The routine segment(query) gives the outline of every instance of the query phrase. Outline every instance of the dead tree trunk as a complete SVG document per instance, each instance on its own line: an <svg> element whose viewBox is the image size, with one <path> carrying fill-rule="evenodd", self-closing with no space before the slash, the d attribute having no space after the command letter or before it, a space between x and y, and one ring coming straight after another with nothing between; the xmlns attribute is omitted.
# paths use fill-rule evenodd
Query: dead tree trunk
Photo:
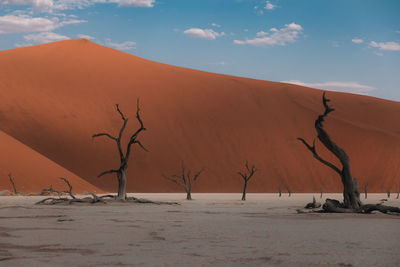
<svg viewBox="0 0 400 267"><path fill-rule="evenodd" d="M204 170L204 168L195 173L193 177L191 177L191 172L189 169L187 172L183 162L182 160L182 166L181 164L182 171L181 175L173 175L169 177L163 174L162 175L164 178L184 188L187 195L186 194L186 199L188 200L192 200L191 193L193 185L196 182L200 175Z"/></svg>
<svg viewBox="0 0 400 267"><path fill-rule="evenodd" d="M113 169L105 171L99 174L98 177L111 173L116 173L118 181L118 192L117 199L121 200L125 200L127 198L126 194L127 176L127 172L128 162L130 157L131 151L131 146L134 144L138 144L143 150L148 151L141 143L137 138L142 131L146 130L142 121L140 117L139 110L140 112L139 103L139 98L137 101L137 108L136 117L138 121L140 126L131 136L127 145L125 153L124 152L121 145L121 138L127 124L128 120L120 110L118 104L116 104L116 108L123 121L123 124L119 132L118 138L112 135L107 133L99 133L92 136L94 138L102 136L107 137L115 141L119 152L120 160L120 167L117 169Z"/></svg>
<svg viewBox="0 0 400 267"><path fill-rule="evenodd" d="M322 198L324 191L322 187L320 189L320 200Z"/></svg>
<svg viewBox="0 0 400 267"><path fill-rule="evenodd" d="M280 186L278 187L279 197L283 196L282 195L282 186Z"/></svg>
<svg viewBox="0 0 400 267"><path fill-rule="evenodd" d="M287 185L285 185L286 189L288 193L288 196L291 197L291 194L292 192L289 186Z"/></svg>
<svg viewBox="0 0 400 267"><path fill-rule="evenodd" d="M365 199L367 199L368 189L368 185L366 182L364 185L364 193Z"/></svg>
<svg viewBox="0 0 400 267"><path fill-rule="evenodd" d="M397 195L396 199L399 199L400 193L400 189L398 183L396 186Z"/></svg>
<svg viewBox="0 0 400 267"><path fill-rule="evenodd" d="M15 185L14 181L12 177L12 174L10 173L8 174L11 185L12 185L14 194L16 194L17 196L18 192Z"/></svg>
<svg viewBox="0 0 400 267"><path fill-rule="evenodd" d="M349 157L345 151L335 143L331 139L327 132L325 130L323 126L324 120L328 114L335 110L328 105L329 99L325 98L325 91L323 94L322 100L325 110L323 114L319 115L315 123L315 128L318 135L317 136L321 143L331 152L338 158L340 162L342 167L341 169L329 162L325 160L318 155L316 151L315 142L315 138L312 146L307 143L304 139L298 138L313 154L315 158L324 164L332 169L340 175L342 183L344 188L343 193L344 200L343 207L347 209L360 210L361 207L360 194L357 181L351 174Z"/></svg>
<svg viewBox="0 0 400 267"><path fill-rule="evenodd" d="M248 161L246 161L245 166L246 170L243 173L239 171L240 172L237 172L242 178L244 181L244 186L243 188L242 199L240 200L245 201L246 199L246 195L248 183L253 176L254 174L257 170L255 167L255 165L252 165L251 169L249 168Z"/></svg>
<svg viewBox="0 0 400 267"><path fill-rule="evenodd" d="M387 197L390 198L390 193L391 195L390 188L387 188L386 193L387 193Z"/></svg>

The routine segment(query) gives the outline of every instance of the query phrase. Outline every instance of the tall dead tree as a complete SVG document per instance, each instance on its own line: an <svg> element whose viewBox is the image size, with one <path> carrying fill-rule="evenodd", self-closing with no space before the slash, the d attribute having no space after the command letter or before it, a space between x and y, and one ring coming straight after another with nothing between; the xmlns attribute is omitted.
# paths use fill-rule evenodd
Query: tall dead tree
<svg viewBox="0 0 400 267"><path fill-rule="evenodd" d="M282 186L280 186L282 185L278 186L279 197L283 196L282 195Z"/></svg>
<svg viewBox="0 0 400 267"><path fill-rule="evenodd" d="M329 167L333 170L340 175L342 183L344 188L343 192L344 200L343 204L343 208L350 209L359 210L361 206L360 196L360 192L358 186L357 180L353 178L351 174L350 163L349 158L346 152L332 140L324 128L323 123L328 114L335 110L327 104L330 100L325 97L325 93L324 91L322 98L323 105L325 109L324 113L318 116L315 122L315 128L317 133L317 137L322 144L332 153L338 158L341 164L341 168L338 167L322 158L316 151L315 142L315 138L312 146L306 142L303 138L298 138L313 154L314 158L315 158L325 165Z"/></svg>
<svg viewBox="0 0 400 267"><path fill-rule="evenodd" d="M127 145L126 152L123 151L121 142L122 136L127 124L128 120L121 111L118 104L116 104L116 109L120 116L123 122L122 126L119 132L118 137L116 137L108 133L98 133L91 136L94 138L103 136L115 141L119 152L120 160L120 167L117 169L113 169L105 171L99 174L98 177L100 177L106 174L115 173L117 174L118 184L118 192L117 199L122 200L126 200L126 195L127 173L128 163L131 153L132 145L135 144L139 145L143 150L148 151L141 143L137 138L142 131L146 130L140 116L139 98L137 101L137 107L136 118L139 123L139 127L131 136Z"/></svg>
<svg viewBox="0 0 400 267"><path fill-rule="evenodd" d="M398 183L396 186L397 195L396 199L399 199L400 193L400 189Z"/></svg>
<svg viewBox="0 0 400 267"><path fill-rule="evenodd" d="M178 175L174 174L169 177L163 174L162 175L164 178L184 188L187 194L186 200L192 200L191 193L193 185L196 182L200 175L204 170L204 168L194 173L194 174L191 178L191 170L186 170L185 165L184 167L184 163L182 160L181 169L182 167L181 174L182 175Z"/></svg>
<svg viewBox="0 0 400 267"><path fill-rule="evenodd" d="M246 161L245 166L246 169L245 170L243 173L239 171L240 172L236 172L243 178L244 182L244 186L243 188L242 199L240 200L245 201L246 199L246 194L248 183L253 176L254 174L257 170L253 164L251 168L249 168L248 161Z"/></svg>

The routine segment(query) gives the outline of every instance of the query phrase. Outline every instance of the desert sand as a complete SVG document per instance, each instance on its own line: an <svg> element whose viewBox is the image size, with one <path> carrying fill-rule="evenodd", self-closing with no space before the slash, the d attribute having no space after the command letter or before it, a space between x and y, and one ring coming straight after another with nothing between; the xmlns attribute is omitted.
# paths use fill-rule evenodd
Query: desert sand
<svg viewBox="0 0 400 267"><path fill-rule="evenodd" d="M68 205L60 206L42 206L32 205L42 197L0 197L0 266L179 266L275 266L398 266L400 256L398 243L400 239L400 221L398 216L379 214L364 215L358 214L297 214L296 209L302 207L311 200L313 194L295 194L290 197L284 195L280 198L275 194L248 194L246 202L240 201L240 194L193 194L194 201L184 201L185 194L135 194L136 197L142 197L153 200L178 201L181 205L123 204L100 204L93 206ZM370 194L364 203L375 203L386 196L382 194ZM387 203L400 207L400 200L392 196ZM341 199L341 194L324 194L322 201L327 197Z"/></svg>
<svg viewBox="0 0 400 267"><path fill-rule="evenodd" d="M33 193L37 193L52 186L53 189L61 191L67 190L68 186L58 177L64 177L68 179L72 185L74 193L82 193L86 192L101 193L104 191L96 187L59 165L1 131L0 132L0 146L4 153L0 158L0 191L5 190L14 191L8 177L8 173L12 175L17 191L26 194Z"/></svg>
<svg viewBox="0 0 400 267"><path fill-rule="evenodd" d="M294 192L319 192L321 187L327 192L341 192L340 178L333 171L314 159L310 153L296 138L301 136L310 142L315 138L314 120L323 109L321 101L322 91L294 85L215 74L172 66L147 60L90 42L84 39L55 42L48 44L0 51L0 130L50 160L37 165L44 170L53 162L77 176L106 191L116 191L116 178L111 175L100 178L95 177L101 172L119 166L117 149L114 143L106 139L91 139L92 134L105 131L116 135L122 124L114 105L119 102L122 111L130 118L126 133L130 133L138 127L135 119L136 101L140 97L142 119L147 129L140 137L140 141L149 149L149 153L135 148L128 171L128 192L178 192L180 188L162 178L161 173L169 175L180 171L180 161L185 160L186 165L193 170L206 169L194 187L193 192L240 192L242 179L235 173L243 168L246 160L255 164L259 171L249 186L249 192L276 192L279 185L288 184ZM364 96L333 92L327 92L336 111L330 114L325 127L336 143L343 147L350 156L353 176L359 178L360 188L367 182L370 192L384 192L400 182L400 103ZM327 159L338 163L318 142L317 149ZM2 177L10 172L10 166L1 165ZM30 176L30 183L35 183L36 179Z"/></svg>

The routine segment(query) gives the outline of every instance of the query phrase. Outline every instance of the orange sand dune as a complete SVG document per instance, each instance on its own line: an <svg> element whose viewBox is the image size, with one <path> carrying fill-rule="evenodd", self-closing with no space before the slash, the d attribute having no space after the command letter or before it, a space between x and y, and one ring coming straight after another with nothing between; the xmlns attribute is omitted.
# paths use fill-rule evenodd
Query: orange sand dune
<svg viewBox="0 0 400 267"><path fill-rule="evenodd" d="M296 138L302 137L310 141L315 137L314 120L323 109L320 90L293 85L214 74L157 63L79 39L9 50L0 52L0 129L67 169L105 190L116 190L116 178L112 175L96 178L97 174L105 170L118 167L118 154L115 144L106 138L90 139L93 133L106 131L117 135L121 121L113 105L118 102L122 110L130 119L126 133L132 132L138 126L135 119L136 99L140 96L143 120L147 129L139 139L150 150L149 154L135 147L128 171L128 188L130 192L178 192L180 188L162 178L161 173L170 174L179 172L181 159L193 169L206 168L193 190L199 192L237 192L241 190L242 180L235 172L244 168L245 159L255 163L259 170L249 185L249 192L273 192L280 184L287 183L294 192L319 191L322 186L325 191L341 191L340 178L332 171L314 159L310 153ZM358 95L331 92L327 94L336 110L326 121L326 127L334 140L347 151L351 159L353 175L359 179L361 185L368 182L370 191L384 191L400 182L400 103ZM324 151L321 144L316 146L327 159L334 160L332 156Z"/></svg>
<svg viewBox="0 0 400 267"><path fill-rule="evenodd" d="M0 145L2 152L0 159L0 190L5 190L14 191L7 175L11 172L17 191L23 193L40 193L42 189L52 187L57 190L68 190L67 185L58 178L63 177L68 179L72 186L73 193L94 192L101 193L103 191L87 182L69 171L28 147L1 131L0 132Z"/></svg>

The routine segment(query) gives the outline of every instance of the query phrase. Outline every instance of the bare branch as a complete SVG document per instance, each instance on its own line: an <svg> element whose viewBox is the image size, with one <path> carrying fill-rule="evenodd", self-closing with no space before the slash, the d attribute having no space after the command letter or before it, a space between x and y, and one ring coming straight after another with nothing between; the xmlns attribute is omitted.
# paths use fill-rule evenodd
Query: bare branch
<svg viewBox="0 0 400 267"><path fill-rule="evenodd" d="M149 150L145 148L139 140L135 140L134 143L138 144L144 151L149 152Z"/></svg>
<svg viewBox="0 0 400 267"><path fill-rule="evenodd" d="M196 173L195 174L193 179L193 183L197 180L200 175L204 170L204 168L203 168Z"/></svg>
<svg viewBox="0 0 400 267"><path fill-rule="evenodd" d="M313 153L314 157L322 163L331 168L338 173L341 174L341 173L340 169L333 164L327 161L320 157L316 151L315 144L315 140L314 138L313 145L314 146L310 146L303 138L296 138L299 140Z"/></svg>
<svg viewBox="0 0 400 267"><path fill-rule="evenodd" d="M12 177L12 174L10 173L8 174L10 182L11 183L13 188L14 194L18 194L18 192L15 185L14 181Z"/></svg>
<svg viewBox="0 0 400 267"><path fill-rule="evenodd" d="M120 171L118 170L113 169L105 171L101 173L96 177L100 177L106 174L113 173L117 173Z"/></svg>
<svg viewBox="0 0 400 267"><path fill-rule="evenodd" d="M68 193L73 199L77 198L72 194L72 186L68 180L66 178L60 177L60 179L64 181L68 186L69 190L67 191L63 191L66 193Z"/></svg>
<svg viewBox="0 0 400 267"><path fill-rule="evenodd" d="M107 133L100 133L92 135L92 138L101 137L99 136L104 136L108 137L113 140L116 141L117 141L117 138Z"/></svg>
<svg viewBox="0 0 400 267"><path fill-rule="evenodd" d="M116 107L117 111L121 116L122 120L126 121L127 120L124 115L119 108L119 104L116 104Z"/></svg>
<svg viewBox="0 0 400 267"><path fill-rule="evenodd" d="M163 174L162 175L163 177L168 180L180 186L183 186L186 190L186 185L177 181L177 180L171 178ZM177 175L173 175L173 177L175 176ZM181 178L180 176L179 178Z"/></svg>

